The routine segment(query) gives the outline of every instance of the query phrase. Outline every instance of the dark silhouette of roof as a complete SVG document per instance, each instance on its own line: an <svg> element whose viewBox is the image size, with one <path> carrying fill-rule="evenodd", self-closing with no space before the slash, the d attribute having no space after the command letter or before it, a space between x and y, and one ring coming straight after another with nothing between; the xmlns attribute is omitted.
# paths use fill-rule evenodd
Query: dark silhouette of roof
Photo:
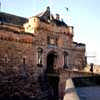
<svg viewBox="0 0 100 100"><path fill-rule="evenodd" d="M11 14L6 13L4 12L0 12L0 22L5 23L13 24L18 25L22 25L28 21L28 19L23 17L18 16Z"/></svg>
<svg viewBox="0 0 100 100"><path fill-rule="evenodd" d="M36 15L40 20L41 21L48 23L51 23L49 22L56 24L58 26L63 26L67 27L67 24L63 21L57 19L53 17L53 16L50 12L50 7L47 7L46 11L40 13Z"/></svg>
<svg viewBox="0 0 100 100"><path fill-rule="evenodd" d="M28 19L23 17L18 16L11 14L9 14L4 12L0 12L0 22L5 23L13 24L18 25L22 25L27 22L28 22ZM59 20L53 17L53 16L50 12L50 7L47 7L46 11L40 13L35 16L38 17L40 20L41 21L48 23L53 23L57 25L58 26L63 26L67 27L67 25L63 20Z"/></svg>
<svg viewBox="0 0 100 100"><path fill-rule="evenodd" d="M63 21L58 20L55 19L51 21L56 24L58 26L66 26L67 28L67 24Z"/></svg>
<svg viewBox="0 0 100 100"><path fill-rule="evenodd" d="M73 44L75 44L77 46L85 46L85 44L83 43L73 42Z"/></svg>

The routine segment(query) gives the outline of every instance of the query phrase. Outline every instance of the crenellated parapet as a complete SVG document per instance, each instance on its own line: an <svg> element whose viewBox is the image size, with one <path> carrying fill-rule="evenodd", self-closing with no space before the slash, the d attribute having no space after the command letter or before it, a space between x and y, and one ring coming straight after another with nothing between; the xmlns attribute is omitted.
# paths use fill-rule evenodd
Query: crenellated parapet
<svg viewBox="0 0 100 100"><path fill-rule="evenodd" d="M28 32L33 34L37 32L37 31L40 26L40 21L38 17L32 17L30 18L29 18L28 22L23 25L25 29L25 32Z"/></svg>

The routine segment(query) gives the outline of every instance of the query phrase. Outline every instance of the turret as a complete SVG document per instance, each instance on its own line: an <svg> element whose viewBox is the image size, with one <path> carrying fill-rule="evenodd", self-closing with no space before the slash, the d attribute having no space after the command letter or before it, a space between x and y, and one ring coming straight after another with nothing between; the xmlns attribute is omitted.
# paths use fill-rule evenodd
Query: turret
<svg viewBox="0 0 100 100"><path fill-rule="evenodd" d="M24 23L25 32L34 33L36 32L39 27L39 22L40 22L38 17L34 16L34 17L29 18L29 22L25 24Z"/></svg>

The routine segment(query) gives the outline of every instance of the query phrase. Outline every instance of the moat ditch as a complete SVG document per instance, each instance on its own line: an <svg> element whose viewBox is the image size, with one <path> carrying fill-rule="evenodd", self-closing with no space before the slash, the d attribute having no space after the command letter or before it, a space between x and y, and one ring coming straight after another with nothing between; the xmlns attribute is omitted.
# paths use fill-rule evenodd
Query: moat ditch
<svg viewBox="0 0 100 100"><path fill-rule="evenodd" d="M94 76L90 77L87 77L73 78L73 82L75 86L75 90L76 90L78 97L79 95L80 100L100 100L100 76Z"/></svg>

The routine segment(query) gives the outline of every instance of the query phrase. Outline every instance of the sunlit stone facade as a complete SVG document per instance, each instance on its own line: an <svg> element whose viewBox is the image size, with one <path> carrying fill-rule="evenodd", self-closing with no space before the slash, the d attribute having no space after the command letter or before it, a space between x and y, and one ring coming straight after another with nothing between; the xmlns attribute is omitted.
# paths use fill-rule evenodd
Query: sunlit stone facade
<svg viewBox="0 0 100 100"><path fill-rule="evenodd" d="M74 69L72 68L79 69L79 68L81 69L85 66L86 62L85 57L85 44L79 43L77 43L73 41L74 31L73 26L69 26L64 22L60 20L60 15L58 18L58 14L55 15L57 15L55 19L53 16L54 15L51 15L50 9L51 8L47 7L46 11L39 14L30 18L29 18L28 22L24 24L25 32L29 32L29 33L34 35L39 38L38 39L37 41L40 41L40 45L39 43L37 46L42 48L43 50L42 57L43 63L42 61L43 66L47 66L46 61L47 63L46 58L48 54L49 53L53 51L57 53L57 56L55 64L59 69L59 67L63 67L65 66L69 68L70 69ZM46 54L46 55L43 54L47 53ZM66 58L65 56L66 54Z"/></svg>
<svg viewBox="0 0 100 100"><path fill-rule="evenodd" d="M85 48L86 50L85 44L79 43L73 41L74 33L74 27L72 26L68 26L65 22L60 20L60 17L57 13L57 17L55 19L52 14L49 7L47 7L46 11L35 16L31 17L28 19L9 14L1 12L0 13L0 72L0 81L6 82L10 79L13 80L17 79L19 77L23 77L21 78L29 80L26 82L17 81L14 83L16 87L13 93L15 93L16 95L17 88L20 89L17 95L21 95L21 94L30 96L34 95L35 96L40 93L44 93L46 92L42 91L40 83L43 82L44 73L51 74L53 74L51 76L53 79L52 83L48 75L48 82L45 82L45 84L51 84L51 87L55 93L54 96L56 99L54 100L58 100L55 96L56 95L62 98L64 94L64 83L66 79L63 77L63 73L66 76L70 74L62 71L66 69L71 70L75 70L73 69L79 70L83 69L86 63L85 52ZM5 87L2 87L2 92L0 96L5 96L4 92L3 92ZM54 74L59 76L53 78L52 76ZM29 89L33 89L35 91L27 90ZM9 91L5 94L9 95ZM53 86L54 82L56 86ZM31 85L26 85L28 84L33 84ZM59 93L55 92L55 91L58 91ZM2 84L2 82L1 83L0 87ZM61 70L60 72L58 71ZM18 84L16 83L19 82Z"/></svg>

